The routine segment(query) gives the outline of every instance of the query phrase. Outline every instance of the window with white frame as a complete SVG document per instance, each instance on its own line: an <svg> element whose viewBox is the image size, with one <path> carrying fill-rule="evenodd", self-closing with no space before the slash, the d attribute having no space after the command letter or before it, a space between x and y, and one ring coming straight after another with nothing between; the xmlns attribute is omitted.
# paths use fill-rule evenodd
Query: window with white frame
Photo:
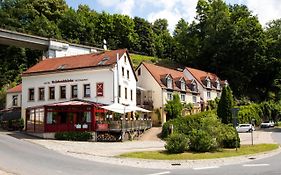
<svg viewBox="0 0 281 175"><path fill-rule="evenodd" d="M90 90L90 84L84 84L84 97L90 97L90 93L91 95Z"/></svg>
<svg viewBox="0 0 281 175"><path fill-rule="evenodd" d="M220 86L220 82L218 81L216 82L217 86L217 88L219 91L221 87Z"/></svg>
<svg viewBox="0 0 281 175"><path fill-rule="evenodd" d="M185 81L182 80L181 83L181 90L184 91L186 90Z"/></svg>
<svg viewBox="0 0 281 175"><path fill-rule="evenodd" d="M14 106L18 106L18 95L13 95L12 98L12 105Z"/></svg>
<svg viewBox="0 0 281 175"><path fill-rule="evenodd" d="M172 79L169 77L167 77L167 88L172 89Z"/></svg>
<svg viewBox="0 0 281 175"><path fill-rule="evenodd" d="M34 101L34 88L30 88L28 91L28 100L30 101Z"/></svg>
<svg viewBox="0 0 281 175"><path fill-rule="evenodd" d="M185 100L185 94L181 94L181 101L184 102Z"/></svg>
<svg viewBox="0 0 281 175"><path fill-rule="evenodd" d="M210 79L206 79L207 84L207 88L211 88L211 83Z"/></svg>
<svg viewBox="0 0 281 175"><path fill-rule="evenodd" d="M207 98L210 99L211 97L211 92L209 91L207 91Z"/></svg>
<svg viewBox="0 0 281 175"><path fill-rule="evenodd" d="M171 92L167 92L167 100L172 100L173 97Z"/></svg>
<svg viewBox="0 0 281 175"><path fill-rule="evenodd" d="M192 100L193 98L193 103L197 103L197 99L196 95L193 95Z"/></svg>

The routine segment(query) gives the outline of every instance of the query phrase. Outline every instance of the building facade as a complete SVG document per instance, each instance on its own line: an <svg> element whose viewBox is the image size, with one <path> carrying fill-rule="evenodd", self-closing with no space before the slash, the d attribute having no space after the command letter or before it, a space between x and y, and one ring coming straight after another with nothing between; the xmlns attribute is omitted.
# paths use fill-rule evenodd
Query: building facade
<svg viewBox="0 0 281 175"><path fill-rule="evenodd" d="M136 70L136 74L138 79L137 85L138 89L137 96L137 104L144 108L152 110L153 109L154 111L151 115L154 126L155 125L164 123L167 119L164 110L165 105L167 101L172 100L174 94L178 94L182 103L186 104L190 103L193 104L195 110L200 109L200 95L197 87L197 82L189 79L184 76L183 72L163 67L148 63L142 62Z"/></svg>
<svg viewBox="0 0 281 175"><path fill-rule="evenodd" d="M13 108L17 108L21 107L22 100L21 100L22 98L21 93L22 89L22 85L20 85L22 84L18 85L12 88L7 91L6 100L6 108L7 110Z"/></svg>
<svg viewBox="0 0 281 175"><path fill-rule="evenodd" d="M183 72L185 77L186 77L193 80L194 81L198 84L198 89L200 93L200 96L201 100L204 104L206 106L209 100L215 100L216 98L220 98L222 89L223 86L228 85L227 80L222 81L217 75L212 73L188 67L186 67Z"/></svg>
<svg viewBox="0 0 281 175"><path fill-rule="evenodd" d="M99 118L105 117L104 110L99 107L116 103L134 106L136 105L136 76L127 50L122 50L106 51L99 53L49 59L43 60L34 66L30 68L22 74L22 118L25 119L26 129L31 132L51 132L77 129L96 130L97 128L96 123Z"/></svg>

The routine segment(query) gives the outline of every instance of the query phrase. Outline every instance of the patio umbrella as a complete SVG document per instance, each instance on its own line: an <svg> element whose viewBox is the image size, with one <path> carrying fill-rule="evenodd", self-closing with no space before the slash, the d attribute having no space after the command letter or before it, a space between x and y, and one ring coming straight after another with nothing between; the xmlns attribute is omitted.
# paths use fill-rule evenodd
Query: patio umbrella
<svg viewBox="0 0 281 175"><path fill-rule="evenodd" d="M150 111L145 109L137 106L129 106L127 107L133 111L145 112L148 113L152 111Z"/></svg>
<svg viewBox="0 0 281 175"><path fill-rule="evenodd" d="M117 103L113 103L113 104L106 106L102 106L101 108L111 111L116 112L122 114L134 111L131 107L130 109L129 106L127 106Z"/></svg>

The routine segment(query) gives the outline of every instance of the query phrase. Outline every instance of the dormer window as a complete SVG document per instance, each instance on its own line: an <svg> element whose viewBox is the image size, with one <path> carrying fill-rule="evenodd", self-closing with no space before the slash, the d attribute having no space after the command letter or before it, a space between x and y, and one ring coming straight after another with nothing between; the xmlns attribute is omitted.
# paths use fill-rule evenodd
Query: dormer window
<svg viewBox="0 0 281 175"><path fill-rule="evenodd" d="M197 91L197 87L195 82L192 82L191 85L191 91L193 91L193 92Z"/></svg>
<svg viewBox="0 0 281 175"><path fill-rule="evenodd" d="M211 88L211 82L209 78L206 79L207 84L207 88Z"/></svg>
<svg viewBox="0 0 281 175"><path fill-rule="evenodd" d="M186 90L186 86L184 81L182 79L181 84L181 90L184 91Z"/></svg>
<svg viewBox="0 0 281 175"><path fill-rule="evenodd" d="M172 89L172 79L169 77L167 77L167 88Z"/></svg>
<svg viewBox="0 0 281 175"><path fill-rule="evenodd" d="M216 83L217 87L217 90L220 90L221 88L220 83L217 79Z"/></svg>

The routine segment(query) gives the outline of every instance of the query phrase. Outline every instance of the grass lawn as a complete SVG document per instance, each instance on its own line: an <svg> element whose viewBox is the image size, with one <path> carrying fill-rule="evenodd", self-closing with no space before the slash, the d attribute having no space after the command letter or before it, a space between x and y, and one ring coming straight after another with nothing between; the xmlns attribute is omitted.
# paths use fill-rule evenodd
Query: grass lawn
<svg viewBox="0 0 281 175"><path fill-rule="evenodd" d="M273 150L278 148L280 146L276 144L258 144L256 145L244 145L236 151L235 149L224 149L220 151L214 152L201 153L197 153L187 152L179 154L169 154L165 151L157 151L137 152L123 154L117 157L136 158L145 159L166 160L188 160L207 159L220 158L237 156L254 154Z"/></svg>

